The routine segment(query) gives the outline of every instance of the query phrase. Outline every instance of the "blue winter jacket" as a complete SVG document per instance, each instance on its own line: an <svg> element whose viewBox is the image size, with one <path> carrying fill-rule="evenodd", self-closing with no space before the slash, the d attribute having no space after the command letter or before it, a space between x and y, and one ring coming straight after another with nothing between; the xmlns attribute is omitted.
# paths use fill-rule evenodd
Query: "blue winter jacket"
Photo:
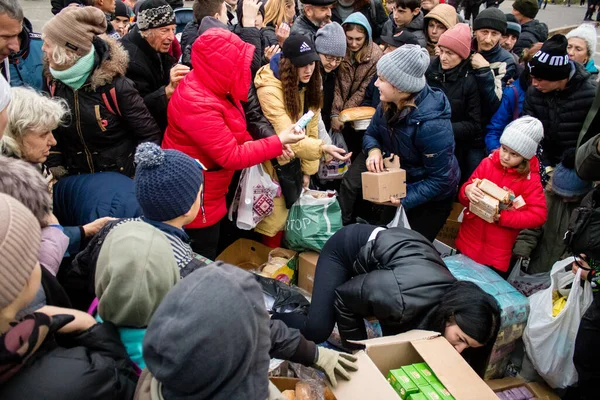
<svg viewBox="0 0 600 400"><path fill-rule="evenodd" d="M127 218L141 217L142 212L135 196L133 180L119 173L113 172L100 172L102 173L74 175L62 178L53 186L53 210L56 217L64 227L64 232L70 239L68 251L69 255L74 256L81 250L82 240L80 227L102 217Z"/></svg>
<svg viewBox="0 0 600 400"><path fill-rule="evenodd" d="M372 148L379 148L383 153L399 155L402 168L406 170L407 188L407 197L402 200L403 205L407 210L431 201L445 199L455 195L460 178L460 170L454 154L455 142L450 119L451 115L450 105L445 95L440 89L431 88L427 84L424 89L416 95L415 102L417 107L411 111L392 127L389 127L380 104L363 138L363 151L367 154Z"/></svg>
<svg viewBox="0 0 600 400"><path fill-rule="evenodd" d="M21 44L21 48L18 52L14 53L9 56L10 73L10 85L13 87L24 86L28 86L40 91L42 90L43 68L43 55L42 48L43 42L41 38L41 34L32 32L31 24L26 18L23 22L23 29L19 36Z"/></svg>
<svg viewBox="0 0 600 400"><path fill-rule="evenodd" d="M514 120L515 106L517 107L517 115L521 114L523 105L525 98L525 92L521 86L519 78L511 85L506 87L503 91L501 104L489 123L486 128L487 132L485 138L485 142L488 153L500 147L500 143L499 141L505 127ZM515 87L518 93L518 104L515 105Z"/></svg>

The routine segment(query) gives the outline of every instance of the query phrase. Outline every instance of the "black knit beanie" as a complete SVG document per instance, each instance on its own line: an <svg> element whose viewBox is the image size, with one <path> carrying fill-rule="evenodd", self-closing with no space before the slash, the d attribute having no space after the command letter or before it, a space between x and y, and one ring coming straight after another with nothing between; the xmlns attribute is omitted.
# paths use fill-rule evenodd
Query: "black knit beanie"
<svg viewBox="0 0 600 400"><path fill-rule="evenodd" d="M544 43L541 48L528 63L530 75L535 78L551 81L559 81L568 78L571 72L571 67L567 51L568 41L564 35L558 34L553 36Z"/></svg>
<svg viewBox="0 0 600 400"><path fill-rule="evenodd" d="M495 30L503 34L507 33L506 32L507 26L507 20L505 14L497 8L487 8L478 15L474 22L473 26L473 30L476 31L482 29L490 29Z"/></svg>
<svg viewBox="0 0 600 400"><path fill-rule="evenodd" d="M524 16L530 18L535 18L539 10L539 6L537 0L517 0L513 3L512 7Z"/></svg>

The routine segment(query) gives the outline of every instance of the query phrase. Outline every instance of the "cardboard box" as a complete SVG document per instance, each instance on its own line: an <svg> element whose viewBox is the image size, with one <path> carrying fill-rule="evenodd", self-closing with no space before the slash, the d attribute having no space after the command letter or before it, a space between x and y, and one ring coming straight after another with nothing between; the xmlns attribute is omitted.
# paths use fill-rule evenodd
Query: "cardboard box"
<svg viewBox="0 0 600 400"><path fill-rule="evenodd" d="M481 218L487 222L491 223L495 223L495 217L499 211L499 200L488 195L484 195L484 196L478 203L474 203L470 202L469 207L469 211L470 211Z"/></svg>
<svg viewBox="0 0 600 400"><path fill-rule="evenodd" d="M477 186L484 192L492 197L493 197L506 204L510 203L510 194L508 191L501 188L494 183L486 179L482 179L477 182Z"/></svg>
<svg viewBox="0 0 600 400"><path fill-rule="evenodd" d="M306 291L311 294L313 289L316 267L319 256L319 254L315 252L310 251L306 252L300 253L299 257L298 278L298 286Z"/></svg>
<svg viewBox="0 0 600 400"><path fill-rule="evenodd" d="M221 254L218 255L216 261L222 261L226 263L234 265L246 270L258 270L260 266L268 261L269 254L273 249L260 243L247 239L238 239L224 250Z"/></svg>
<svg viewBox="0 0 600 400"><path fill-rule="evenodd" d="M389 203L392 197L402 198L406 197L406 171L400 168L400 162L399 157L394 157L393 160L388 159L384 159L385 171L379 173L369 172L364 172L361 174L363 197L366 200L376 203Z"/></svg>
<svg viewBox="0 0 600 400"><path fill-rule="evenodd" d="M466 362L458 352L439 333L428 331L414 330L398 335L379 338L356 342L363 345L366 349L356 353L359 370L351 374L352 379L348 381L339 380L338 385L333 391L338 400L363 400L367 399L388 400L398 400L399 396L385 378L390 370L397 369L403 366L421 362L426 362L438 379L456 400L497 400L496 395Z"/></svg>
<svg viewBox="0 0 600 400"><path fill-rule="evenodd" d="M462 215L465 208L462 204L458 203L454 203L452 210L444 225L438 234L436 238L438 240L451 248L456 249L455 240L458 234L459 229L462 221Z"/></svg>
<svg viewBox="0 0 600 400"><path fill-rule="evenodd" d="M560 397L554 393L550 387L542 383L536 382L526 382L524 379L515 377L509 377L505 378L485 381L494 392L499 392L517 387L524 386L534 395L536 400L560 400Z"/></svg>

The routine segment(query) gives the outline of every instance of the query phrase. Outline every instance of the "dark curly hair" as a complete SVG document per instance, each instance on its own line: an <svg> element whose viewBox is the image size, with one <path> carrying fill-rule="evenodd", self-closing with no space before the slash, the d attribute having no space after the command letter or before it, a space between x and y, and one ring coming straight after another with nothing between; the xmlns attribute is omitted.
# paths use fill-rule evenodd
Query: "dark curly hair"
<svg viewBox="0 0 600 400"><path fill-rule="evenodd" d="M288 58L281 56L279 67L280 73L280 79L284 93L284 101L286 110L289 116L293 119L299 119L305 111L301 109L300 90L300 82L298 74L298 68L294 66ZM306 85L305 100L304 108L316 111L322 108L323 100L321 75L319 72L318 65L315 65L315 69L310 80Z"/></svg>

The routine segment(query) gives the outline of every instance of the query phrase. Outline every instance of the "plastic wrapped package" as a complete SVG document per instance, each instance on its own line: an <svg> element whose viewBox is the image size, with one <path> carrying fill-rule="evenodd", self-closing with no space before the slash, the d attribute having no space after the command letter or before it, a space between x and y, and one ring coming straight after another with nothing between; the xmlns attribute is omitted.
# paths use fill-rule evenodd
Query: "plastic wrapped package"
<svg viewBox="0 0 600 400"><path fill-rule="evenodd" d="M489 379L503 376L505 367L508 363L510 354L514 348L514 343L521 338L524 331L529 313L529 301L526 297L489 267L479 264L462 254L458 254L443 259L450 271L458 280L469 281L477 284L480 288L494 297L497 301L501 309L501 318L499 332L493 347L491 357L484 378Z"/></svg>

